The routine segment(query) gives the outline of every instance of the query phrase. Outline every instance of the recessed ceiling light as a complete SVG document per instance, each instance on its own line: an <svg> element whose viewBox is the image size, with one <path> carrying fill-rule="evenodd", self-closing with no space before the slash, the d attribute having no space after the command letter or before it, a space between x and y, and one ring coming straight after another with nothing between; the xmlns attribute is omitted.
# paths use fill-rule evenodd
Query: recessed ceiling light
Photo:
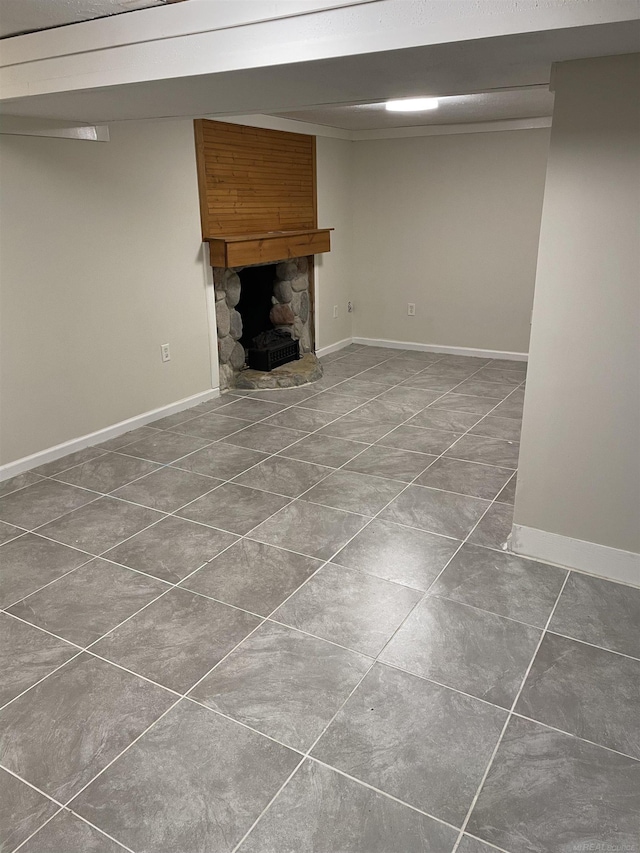
<svg viewBox="0 0 640 853"><path fill-rule="evenodd" d="M406 99L393 100L387 101L385 105L387 111L402 112L415 112L431 110L438 108L438 98L404 98Z"/></svg>

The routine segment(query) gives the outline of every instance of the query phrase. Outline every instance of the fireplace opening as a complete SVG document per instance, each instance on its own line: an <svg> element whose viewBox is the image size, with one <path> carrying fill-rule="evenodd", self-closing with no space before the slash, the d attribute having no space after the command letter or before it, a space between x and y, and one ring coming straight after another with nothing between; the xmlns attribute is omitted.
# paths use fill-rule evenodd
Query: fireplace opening
<svg viewBox="0 0 640 853"><path fill-rule="evenodd" d="M321 378L322 368L313 352L313 322L310 261L308 257L286 258L274 264L256 264L244 267L213 267L220 384L221 389L236 388L263 389L295 386Z"/></svg>
<svg viewBox="0 0 640 853"><path fill-rule="evenodd" d="M276 270L276 264L245 267L238 273L241 281L241 294L236 309L240 314L242 319L242 335L240 342L246 350L254 346L253 339L259 334L275 328L270 319L270 313L273 306L272 298L274 285L277 279Z"/></svg>

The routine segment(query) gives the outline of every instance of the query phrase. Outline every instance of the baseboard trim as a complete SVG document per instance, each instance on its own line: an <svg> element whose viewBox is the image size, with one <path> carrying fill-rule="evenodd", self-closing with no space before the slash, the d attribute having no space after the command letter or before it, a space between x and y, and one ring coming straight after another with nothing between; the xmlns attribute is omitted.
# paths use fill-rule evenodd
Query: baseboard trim
<svg viewBox="0 0 640 853"><path fill-rule="evenodd" d="M24 472L49 462L54 461L66 455L113 438L163 417L179 412L198 404L220 396L220 388L214 388L182 399L170 404L154 409L104 428L0 466L0 481L4 481Z"/></svg>
<svg viewBox="0 0 640 853"><path fill-rule="evenodd" d="M449 346L382 339L377 339L357 337L353 337L352 342L356 344L392 348L457 355L505 359L520 361L528 361L527 353Z"/></svg>
<svg viewBox="0 0 640 853"><path fill-rule="evenodd" d="M516 554L569 568L607 579L635 586L640 586L640 554L569 537L517 524L513 524L510 548Z"/></svg>
<svg viewBox="0 0 640 853"><path fill-rule="evenodd" d="M351 338L347 338L330 345L320 348L316 350L316 354L318 358L321 358L332 353L340 350L350 345L355 340Z"/></svg>

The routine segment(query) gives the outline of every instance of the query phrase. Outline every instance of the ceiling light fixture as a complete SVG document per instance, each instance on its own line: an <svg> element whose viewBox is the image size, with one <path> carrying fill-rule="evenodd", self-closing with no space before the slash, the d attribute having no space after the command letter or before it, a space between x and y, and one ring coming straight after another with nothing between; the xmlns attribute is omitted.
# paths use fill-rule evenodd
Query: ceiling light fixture
<svg viewBox="0 0 640 853"><path fill-rule="evenodd" d="M400 112L417 112L431 110L438 108L439 103L437 98L407 98L403 99L386 101L385 107L387 111Z"/></svg>

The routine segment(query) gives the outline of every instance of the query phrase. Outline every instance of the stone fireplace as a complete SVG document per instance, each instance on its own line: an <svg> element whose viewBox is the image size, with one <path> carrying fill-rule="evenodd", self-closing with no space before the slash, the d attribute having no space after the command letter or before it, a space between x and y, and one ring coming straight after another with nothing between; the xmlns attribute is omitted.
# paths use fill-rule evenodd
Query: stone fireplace
<svg viewBox="0 0 640 853"><path fill-rule="evenodd" d="M216 305L216 316L221 390L232 388L273 388L299 385L320 378L322 370L314 355L314 343L308 257L297 257L271 264L257 264L235 267L213 267ZM274 328L288 332L294 340L299 341L301 359L266 373L245 369L246 353L256 335Z"/></svg>

